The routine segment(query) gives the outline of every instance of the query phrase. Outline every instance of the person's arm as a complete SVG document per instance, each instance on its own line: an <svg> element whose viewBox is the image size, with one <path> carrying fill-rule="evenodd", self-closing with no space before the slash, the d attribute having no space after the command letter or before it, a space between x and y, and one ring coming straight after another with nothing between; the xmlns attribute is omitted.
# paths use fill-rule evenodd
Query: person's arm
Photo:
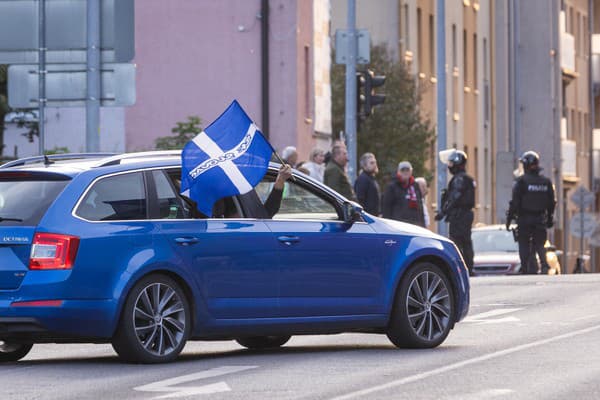
<svg viewBox="0 0 600 400"><path fill-rule="evenodd" d="M292 175L292 170L290 166L286 164L280 168L272 190L264 204L270 219L278 212L280 207L283 194L283 190L286 182Z"/></svg>
<svg viewBox="0 0 600 400"><path fill-rule="evenodd" d="M513 219L516 219L517 213L520 208L520 180L518 179L514 181L513 186L512 193L512 197L509 203L509 208L507 212L506 229L508 230Z"/></svg>
<svg viewBox="0 0 600 400"><path fill-rule="evenodd" d="M388 185L384 193L382 201L382 214L384 218L391 218L392 216L393 193L393 189L392 185Z"/></svg>
<svg viewBox="0 0 600 400"><path fill-rule="evenodd" d="M360 175L357 179L355 183L355 187L354 188L359 205L360 204L366 209L368 206L367 202L368 198L368 186L364 179L362 179L362 175Z"/></svg>

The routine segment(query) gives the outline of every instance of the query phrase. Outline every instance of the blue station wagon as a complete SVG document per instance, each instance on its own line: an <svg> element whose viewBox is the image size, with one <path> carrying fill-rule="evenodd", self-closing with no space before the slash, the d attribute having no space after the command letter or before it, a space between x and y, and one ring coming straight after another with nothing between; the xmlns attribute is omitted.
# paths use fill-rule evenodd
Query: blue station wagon
<svg viewBox="0 0 600 400"><path fill-rule="evenodd" d="M115 155L99 154L79 154L36 157L14 161L0 167L0 362L15 361L24 357L35 343L65 343L74 342L111 343L123 361L152 364L174 360L189 340L233 340L250 349L278 347L286 343L292 335L361 332L386 334L394 345L405 348L430 348L440 346L456 323L465 317L469 306L469 275L459 252L451 241L422 228L372 216L334 191L297 171L285 185L278 211L270 219L257 216L253 210L263 205L271 190L280 165L271 164L266 176L250 195L235 196L222 200L223 210L208 217L198 212L193 201L180 195L181 153L169 151Z"/></svg>

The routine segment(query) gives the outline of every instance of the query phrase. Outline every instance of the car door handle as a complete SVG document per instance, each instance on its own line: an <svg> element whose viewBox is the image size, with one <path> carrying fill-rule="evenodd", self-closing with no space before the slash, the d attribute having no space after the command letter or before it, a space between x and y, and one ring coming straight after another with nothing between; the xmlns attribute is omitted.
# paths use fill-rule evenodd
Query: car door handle
<svg viewBox="0 0 600 400"><path fill-rule="evenodd" d="M289 246L300 241L300 238L296 236L280 236L276 239L281 242Z"/></svg>
<svg viewBox="0 0 600 400"><path fill-rule="evenodd" d="M195 237L177 237L176 239L175 237L175 242L180 245L185 246L192 244L198 243L199 239Z"/></svg>

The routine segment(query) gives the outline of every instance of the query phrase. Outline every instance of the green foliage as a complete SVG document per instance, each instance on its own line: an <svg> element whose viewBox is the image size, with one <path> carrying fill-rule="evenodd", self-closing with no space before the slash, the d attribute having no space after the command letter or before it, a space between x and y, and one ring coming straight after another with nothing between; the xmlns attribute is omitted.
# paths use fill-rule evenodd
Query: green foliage
<svg viewBox="0 0 600 400"><path fill-rule="evenodd" d="M55 146L53 149L47 150L46 149L44 153L47 155L60 154L66 154L71 152L68 147L59 147Z"/></svg>
<svg viewBox="0 0 600 400"><path fill-rule="evenodd" d="M386 93L385 104L375 108L373 114L359 123L357 138L358 159L364 152L373 152L377 158L380 171L378 179L383 180L390 174L395 174L398 162L405 160L410 161L414 169L414 175L431 178L431 173L427 169L425 164L429 156L429 150L435 133L430 121L423 116L419 109L420 93L415 83L415 78L411 76L403 62L393 61L385 46L373 46L371 50L371 63L367 66L378 75L386 75L386 81L384 85L376 89L377 93ZM336 134L344 130L345 108L345 65L335 65L332 69L332 80L333 132Z"/></svg>
<svg viewBox="0 0 600 400"><path fill-rule="evenodd" d="M197 116L188 116L188 120L185 122L177 122L175 127L170 130L177 135L165 136L157 138L155 142L157 150L177 150L181 149L193 138L203 130L201 118Z"/></svg>

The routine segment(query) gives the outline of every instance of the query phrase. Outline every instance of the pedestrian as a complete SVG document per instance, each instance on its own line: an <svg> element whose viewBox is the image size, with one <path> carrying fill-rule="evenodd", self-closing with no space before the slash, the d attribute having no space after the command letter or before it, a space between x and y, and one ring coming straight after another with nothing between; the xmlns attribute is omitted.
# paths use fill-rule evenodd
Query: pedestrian
<svg viewBox="0 0 600 400"><path fill-rule="evenodd" d="M362 171L355 183L354 188L357 200L361 204L365 211L375 216L379 216L381 212L380 209L380 189L375 177L378 172L378 167L376 158L374 154L367 152L361 156L360 160L359 160Z"/></svg>
<svg viewBox="0 0 600 400"><path fill-rule="evenodd" d="M324 174L324 184L330 187L350 200L356 200L353 190L346 173L345 168L348 162L347 147L340 145L335 145L331 151L331 160L327 165Z"/></svg>
<svg viewBox="0 0 600 400"><path fill-rule="evenodd" d="M426 179L423 177L418 177L414 179L416 180L415 181L419 186L422 195L423 209L425 228L429 227L431 220L430 222L430 217L428 209L427 200L428 191L429 191Z"/></svg>
<svg viewBox="0 0 600 400"><path fill-rule="evenodd" d="M325 159L325 151L319 148L314 148L310 154L310 158L308 162L303 163L304 168L309 171L309 176L319 181L319 182L323 182L324 177L325 165L324 161Z"/></svg>
<svg viewBox="0 0 600 400"><path fill-rule="evenodd" d="M513 218L517 221L517 238L521 263L521 273L526 274L538 274L538 268L535 255L536 253L541 263L541 274L547 274L549 267L547 262L545 244L547 237L547 229L553 226L553 216L556 205L554 187L551 181L540 173L539 156L535 151L527 151L521 156L520 161L523 166L524 173L514 181L511 199L507 213L506 227L508 231Z"/></svg>
<svg viewBox="0 0 600 400"><path fill-rule="evenodd" d="M424 227L425 223L423 208L422 193L412 174L414 169L409 161L401 161L398 165L396 176L387 186L383 196L382 205L383 217L400 221L406 222Z"/></svg>
<svg viewBox="0 0 600 400"><path fill-rule="evenodd" d="M435 215L435 220L439 221L445 218L445 221L449 222L449 237L458 247L468 268L470 275L473 275L473 250L471 236L471 229L474 218L473 208L475 203L475 182L472 177L467 174L465 170L467 161L467 156L465 152L458 150L454 150L449 155L447 161L448 169L453 176L448 185L447 189L442 194L442 206L440 211Z"/></svg>
<svg viewBox="0 0 600 400"><path fill-rule="evenodd" d="M284 164L288 164L289 165L293 168L295 168L298 161L298 155L296 147L292 146L287 146L282 150L281 157L284 162Z"/></svg>

